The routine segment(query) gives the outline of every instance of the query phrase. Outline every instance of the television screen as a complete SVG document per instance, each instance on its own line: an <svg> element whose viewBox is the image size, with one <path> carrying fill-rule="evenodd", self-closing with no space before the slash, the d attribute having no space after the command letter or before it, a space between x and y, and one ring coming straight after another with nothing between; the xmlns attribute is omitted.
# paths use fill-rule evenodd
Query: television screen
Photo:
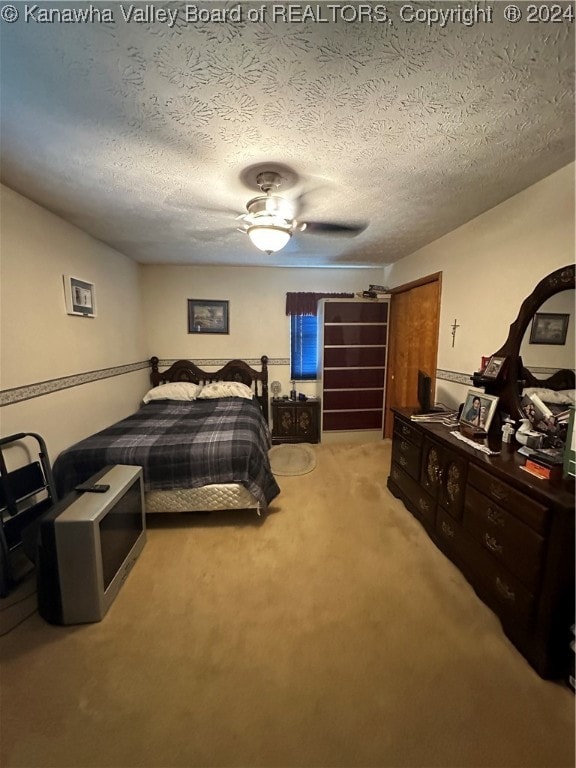
<svg viewBox="0 0 576 768"><path fill-rule="evenodd" d="M133 484L130 488L112 509L100 521L99 525L104 589L107 589L123 562L143 530L139 484Z"/></svg>
<svg viewBox="0 0 576 768"><path fill-rule="evenodd" d="M417 393L419 408L419 413L424 414L431 412L431 383L432 385L431 377L421 370L418 371Z"/></svg>

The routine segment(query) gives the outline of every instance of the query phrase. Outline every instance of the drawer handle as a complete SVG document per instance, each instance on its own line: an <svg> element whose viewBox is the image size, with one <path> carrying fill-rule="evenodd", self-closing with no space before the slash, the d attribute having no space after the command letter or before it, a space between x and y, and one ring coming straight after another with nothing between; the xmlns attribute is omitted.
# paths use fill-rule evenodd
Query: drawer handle
<svg viewBox="0 0 576 768"><path fill-rule="evenodd" d="M403 425L402 428L402 434L406 436L409 436L410 434L410 429L407 427Z"/></svg>
<svg viewBox="0 0 576 768"><path fill-rule="evenodd" d="M499 577L496 577L496 587L499 593L503 598L509 602L515 602L515 593L510 589L506 583L502 581Z"/></svg>
<svg viewBox="0 0 576 768"><path fill-rule="evenodd" d="M404 456L400 456L399 459L399 463L402 465L400 466L406 467L408 462Z"/></svg>
<svg viewBox="0 0 576 768"><path fill-rule="evenodd" d="M405 451L409 450L410 444L407 442L403 440L402 440L400 444L400 447L401 451Z"/></svg>
<svg viewBox="0 0 576 768"><path fill-rule="evenodd" d="M489 492L490 496L494 498L495 500L500 501L507 499L508 495L507 491L501 489L501 486L494 485L490 485Z"/></svg>
<svg viewBox="0 0 576 768"><path fill-rule="evenodd" d="M499 527L504 527L504 516L500 510L492 508L493 507L488 507L487 512L487 517L488 521Z"/></svg>
<svg viewBox="0 0 576 768"><path fill-rule="evenodd" d="M392 468L391 474L393 479L397 480L398 478L399 480L399 474L395 468Z"/></svg>
<svg viewBox="0 0 576 768"><path fill-rule="evenodd" d="M442 531L447 537L452 538L454 537L454 529L448 524L444 521L442 521L441 528Z"/></svg>
<svg viewBox="0 0 576 768"><path fill-rule="evenodd" d="M503 550L503 545L499 544L495 538L491 536L487 533L485 533L484 538L485 543L488 549L492 552L498 554L502 554Z"/></svg>
<svg viewBox="0 0 576 768"><path fill-rule="evenodd" d="M424 499L421 496L418 500L418 506L423 512L427 512L430 508L428 502Z"/></svg>

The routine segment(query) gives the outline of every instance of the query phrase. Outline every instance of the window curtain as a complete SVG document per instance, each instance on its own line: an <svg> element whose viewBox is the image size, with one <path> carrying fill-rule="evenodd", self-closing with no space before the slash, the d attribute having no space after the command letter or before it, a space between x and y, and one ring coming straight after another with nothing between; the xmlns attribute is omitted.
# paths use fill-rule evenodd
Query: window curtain
<svg viewBox="0 0 576 768"><path fill-rule="evenodd" d="M288 292L286 295L286 315L311 315L316 316L318 309L318 301L322 299L331 298L354 298L354 293L324 293L302 292Z"/></svg>
<svg viewBox="0 0 576 768"><path fill-rule="evenodd" d="M291 355L290 359L291 365L291 379L299 381L308 380L315 380L317 376L318 358L317 352L318 336L317 317L310 315L290 315L291 329Z"/></svg>

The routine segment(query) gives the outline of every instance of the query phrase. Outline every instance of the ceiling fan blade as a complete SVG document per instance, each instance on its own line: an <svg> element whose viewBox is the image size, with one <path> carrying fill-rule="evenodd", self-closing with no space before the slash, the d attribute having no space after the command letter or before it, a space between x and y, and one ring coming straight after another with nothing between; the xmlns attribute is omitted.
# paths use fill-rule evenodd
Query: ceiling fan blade
<svg viewBox="0 0 576 768"><path fill-rule="evenodd" d="M201 211L209 213L222 213L230 216L236 218L240 218L246 214L235 209L224 207L208 207L204 206L200 208Z"/></svg>
<svg viewBox="0 0 576 768"><path fill-rule="evenodd" d="M294 198L292 203L295 211L301 215L305 214L306 209L310 207L310 201L321 192L326 189L327 185L320 185L304 190Z"/></svg>
<svg viewBox="0 0 576 768"><path fill-rule="evenodd" d="M234 230L229 227L224 228L219 228L208 231L196 230L188 230L188 241L205 242L211 242L215 240L229 235L234 233Z"/></svg>
<svg viewBox="0 0 576 768"><path fill-rule="evenodd" d="M303 231L313 234L324 234L350 236L355 236L366 230L368 223L346 224L341 224L326 222L301 222Z"/></svg>

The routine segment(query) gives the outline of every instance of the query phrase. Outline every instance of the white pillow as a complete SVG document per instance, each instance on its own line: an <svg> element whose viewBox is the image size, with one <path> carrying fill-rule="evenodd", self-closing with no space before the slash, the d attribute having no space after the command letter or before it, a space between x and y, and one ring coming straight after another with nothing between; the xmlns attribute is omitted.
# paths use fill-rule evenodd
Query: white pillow
<svg viewBox="0 0 576 768"><path fill-rule="evenodd" d="M181 381L183 382L173 382L160 385L149 390L143 398L143 402L147 403L153 400L178 400L191 401L196 399L202 388L200 385L189 382Z"/></svg>
<svg viewBox="0 0 576 768"><path fill-rule="evenodd" d="M217 381L204 385L197 399L208 399L226 397L239 397L247 399L253 399L254 393L248 386L240 382Z"/></svg>
<svg viewBox="0 0 576 768"><path fill-rule="evenodd" d="M559 395L564 397L566 402L568 402L573 405L576 405L576 389L570 389L568 390L560 390Z"/></svg>
<svg viewBox="0 0 576 768"><path fill-rule="evenodd" d="M557 404L561 405L565 404L567 405L574 404L575 400L575 390L563 390L557 391L545 388L532 387L523 389L523 394L526 395L536 394L544 403Z"/></svg>

